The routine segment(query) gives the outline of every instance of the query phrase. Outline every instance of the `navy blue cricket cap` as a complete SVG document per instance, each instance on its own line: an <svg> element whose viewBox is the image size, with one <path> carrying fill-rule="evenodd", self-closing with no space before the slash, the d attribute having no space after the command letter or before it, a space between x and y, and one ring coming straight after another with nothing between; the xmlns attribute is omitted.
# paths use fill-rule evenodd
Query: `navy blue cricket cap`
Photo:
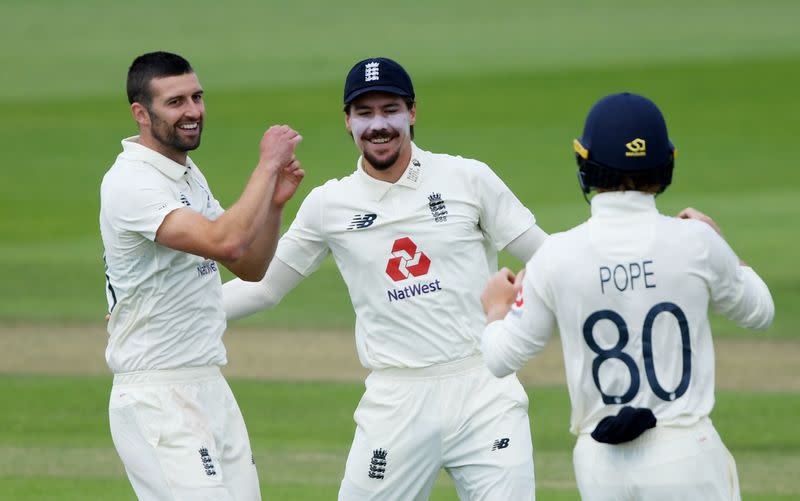
<svg viewBox="0 0 800 501"><path fill-rule="evenodd" d="M349 72L346 79L344 89L344 104L348 105L357 97L367 92L380 91L407 97L414 98L415 94L410 76L402 66L392 59L379 57L366 59L355 64Z"/></svg>
<svg viewBox="0 0 800 501"><path fill-rule="evenodd" d="M620 93L606 96L598 101L591 109L586 120L582 137L574 141L574 148L577 155L582 158L615 169L625 171L637 171L662 168L671 162L674 157L675 149L669 139L664 118L658 107L650 100L640 95L629 93Z"/></svg>

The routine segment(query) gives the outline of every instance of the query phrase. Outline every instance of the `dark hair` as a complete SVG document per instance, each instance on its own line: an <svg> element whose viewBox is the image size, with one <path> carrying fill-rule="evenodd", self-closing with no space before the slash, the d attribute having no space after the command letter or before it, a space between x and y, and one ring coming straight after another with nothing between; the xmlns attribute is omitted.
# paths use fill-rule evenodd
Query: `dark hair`
<svg viewBox="0 0 800 501"><path fill-rule="evenodd" d="M576 154L576 159L579 167L578 174L583 193L587 193L593 189L599 189L617 191L633 190L657 193L661 193L671 184L674 165L674 157L670 158L665 165L656 168L644 169L636 171L628 171L614 168L589 160L585 160Z"/></svg>
<svg viewBox="0 0 800 501"><path fill-rule="evenodd" d="M409 112L415 103L415 98L408 96L400 96L405 103ZM349 117L351 109L352 105L352 102L344 105L343 110ZM412 141L414 138L414 125L410 125L410 137Z"/></svg>
<svg viewBox="0 0 800 501"><path fill-rule="evenodd" d="M181 75L194 72L189 62L179 55L167 52L158 51L141 55L134 60L129 69L127 79L127 94L130 105L137 101L148 107L152 100L150 85L151 79Z"/></svg>

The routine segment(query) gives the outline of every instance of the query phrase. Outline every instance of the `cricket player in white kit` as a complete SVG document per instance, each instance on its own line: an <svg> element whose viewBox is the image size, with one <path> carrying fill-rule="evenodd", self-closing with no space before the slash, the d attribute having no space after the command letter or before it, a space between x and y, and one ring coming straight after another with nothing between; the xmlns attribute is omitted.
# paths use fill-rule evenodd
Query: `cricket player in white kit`
<svg viewBox="0 0 800 501"><path fill-rule="evenodd" d="M485 319L480 304L480 291L497 266L496 252L504 248L526 261L546 238L530 213L488 166L478 161L421 150L412 142L416 111L412 81L401 65L384 57L359 61L347 75L344 96L346 125L361 153L354 173L314 189L305 199L291 227L282 238L266 276L258 285L235 280L222 286L227 318L237 318L274 305L295 285L315 271L330 252L347 285L356 315L356 346L361 363L372 371L366 381L366 391L354 415L357 426L339 494L339 500L426 500L440 469L445 468L454 480L460 498L466 500L534 500L534 478L527 395L514 374L495 380L480 357L479 342Z"/></svg>
<svg viewBox="0 0 800 501"><path fill-rule="evenodd" d="M123 151L106 174L101 185L100 227L104 246L109 310L107 362L115 376L108 409L112 438L139 500L259 500L259 483L245 424L236 402L219 368L227 363L222 337L225 326L218 261L240 277L255 281L263 277L278 238L282 208L304 176L293 153L301 137L287 126L272 127L263 136L259 161L239 201L225 212L212 194L202 173L185 152L198 148L205 114L202 87L188 62L178 55L158 51L139 56L128 72L128 97L140 134L122 141Z"/></svg>
<svg viewBox="0 0 800 501"><path fill-rule="evenodd" d="M707 312L709 306L743 326L762 330L770 325L775 310L769 290L753 269L740 262L710 218L692 209L683 210L678 218L663 216L656 210L655 195L670 185L675 153L661 113L651 100L627 93L603 97L589 112L582 138L575 143L583 194L595 189L599 192L591 200L591 219L565 233L553 234L527 265L521 280L504 270L492 277L482 298L489 323L482 337L482 352L493 374L505 378L542 350L557 324L561 335L572 408L571 431L579 437L574 450L575 475L582 498L590 501L740 500L735 463L708 418L714 403L714 354Z"/></svg>

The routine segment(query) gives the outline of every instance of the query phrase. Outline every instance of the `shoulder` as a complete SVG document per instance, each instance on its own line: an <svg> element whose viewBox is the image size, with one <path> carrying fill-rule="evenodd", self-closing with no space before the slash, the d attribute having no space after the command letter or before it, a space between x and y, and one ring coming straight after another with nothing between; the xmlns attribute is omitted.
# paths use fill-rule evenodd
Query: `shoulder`
<svg viewBox="0 0 800 501"><path fill-rule="evenodd" d="M126 159L120 156L110 169L105 174L101 184L101 194L125 196L143 189L157 189L167 185L165 177L153 167L142 161Z"/></svg>
<svg viewBox="0 0 800 501"><path fill-rule="evenodd" d="M700 250L696 247L707 247L714 242L722 239L711 226L701 221L693 219L682 219L661 214L659 220L662 227L661 233L667 238L689 248L695 247L695 251Z"/></svg>
<svg viewBox="0 0 800 501"><path fill-rule="evenodd" d="M531 259L531 263L535 261L537 266L542 266L546 269L552 268L562 261L569 262L572 258L581 253L583 248L581 243L587 241L588 237L588 227L586 222L565 231L553 233L548 236Z"/></svg>
<svg viewBox="0 0 800 501"><path fill-rule="evenodd" d="M437 169L459 170L468 174L479 174L486 171L491 172L491 170L487 164L475 159L463 157L459 155L455 155L443 153L435 153L423 150L418 150L420 161L431 164Z"/></svg>

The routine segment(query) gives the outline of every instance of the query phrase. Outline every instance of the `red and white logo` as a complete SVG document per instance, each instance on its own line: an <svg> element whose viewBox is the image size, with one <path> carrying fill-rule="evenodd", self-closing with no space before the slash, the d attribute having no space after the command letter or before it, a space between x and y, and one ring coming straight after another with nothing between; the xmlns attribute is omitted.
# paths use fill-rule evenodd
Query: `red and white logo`
<svg viewBox="0 0 800 501"><path fill-rule="evenodd" d="M429 258L417 248L417 246L408 236L395 240L392 249L392 254L394 257L389 260L386 269L386 273L395 281L401 281L406 279L410 276L418 277L427 274L429 270L431 262Z"/></svg>
<svg viewBox="0 0 800 501"><path fill-rule="evenodd" d="M514 303L517 308L521 308L523 306L524 302L523 291L521 287L520 289L517 293Z"/></svg>

